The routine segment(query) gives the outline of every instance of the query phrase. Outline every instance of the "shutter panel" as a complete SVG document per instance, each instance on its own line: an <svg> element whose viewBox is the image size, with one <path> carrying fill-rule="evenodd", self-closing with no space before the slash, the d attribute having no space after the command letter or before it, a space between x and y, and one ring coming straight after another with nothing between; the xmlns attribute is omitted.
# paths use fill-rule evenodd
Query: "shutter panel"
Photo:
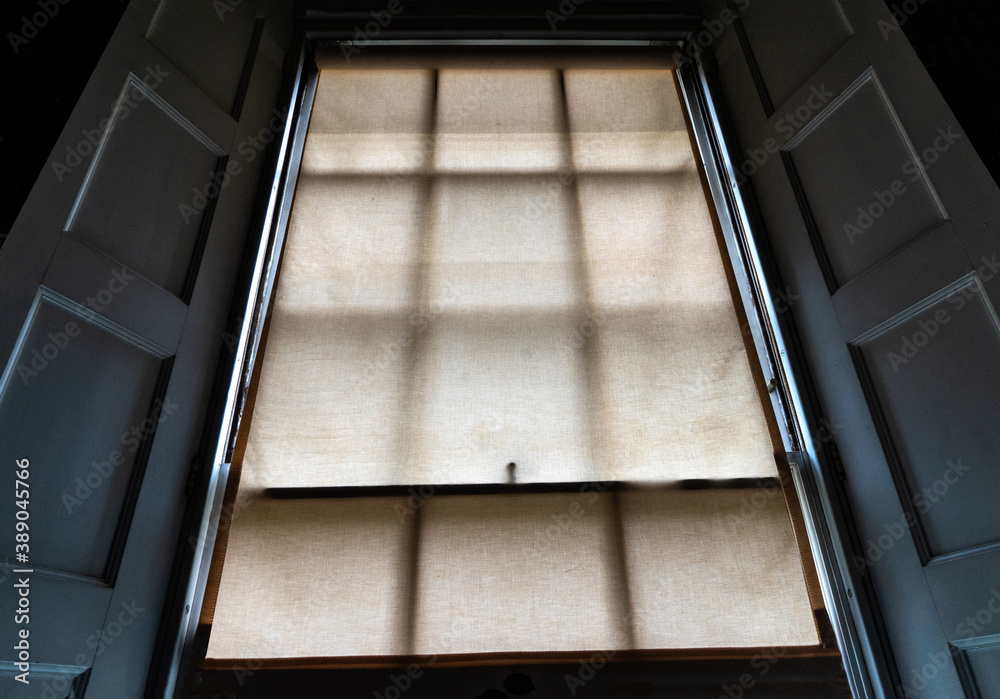
<svg viewBox="0 0 1000 699"><path fill-rule="evenodd" d="M716 43L721 80L747 160L741 170L752 179L784 283L800 298L791 308L814 376L825 416L840 426L835 435L863 548L855 562L873 582L902 684L885 692L922 692L935 697L975 696L971 673L963 687L952 661L969 649L977 660L998 652L988 637L1000 632L1000 616L973 628L962 624L987 607L1000 572L1000 526L995 505L1000 482L997 460L1000 424L1000 395L994 389L1000 363L1000 327L996 312L1000 289L994 261L1000 238L1000 193L883 2L876 0L828 0L811 4L777 0L750 4L742 10L742 36L731 30ZM723 2L706 2L706 16L717 16L726 8ZM990 695L986 678L980 694Z"/></svg>
<svg viewBox="0 0 1000 699"><path fill-rule="evenodd" d="M290 2L232 3L220 19L212 3L176 0L156 2L131 2L61 135L44 170L0 252L0 278L4 283L4 305L0 320L0 354L5 361L0 388L0 457L7 468L21 458L30 461L30 553L25 565L4 563L4 609L14 607L13 568L30 568L30 627L16 624L13 614L3 614L0 630L6 640L16 638L20 627L30 630L31 685L20 684L3 670L4 696L54 695L73 683L78 696L141 696L147 684L185 506L184 487L201 437L242 248L249 225L262 157L251 163L236 151L241 141L267 127L280 83L283 54L290 37ZM218 168L228 160L242 169L215 197L205 194ZM15 504L9 495L0 500L0 518L13 523ZM4 529L4 551L14 552L13 525ZM13 639L0 658L16 661Z"/></svg>

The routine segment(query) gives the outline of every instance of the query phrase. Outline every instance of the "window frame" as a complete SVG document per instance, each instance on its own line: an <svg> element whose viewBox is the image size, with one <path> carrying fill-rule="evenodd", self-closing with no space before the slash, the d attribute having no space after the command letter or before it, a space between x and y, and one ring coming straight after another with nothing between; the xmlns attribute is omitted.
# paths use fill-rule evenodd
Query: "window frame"
<svg viewBox="0 0 1000 699"><path fill-rule="evenodd" d="M733 271L736 277L760 366L768 380L771 402L786 450L823 593L854 697L882 697L891 658L870 580L850 562L861 546L838 472L836 446L819 409L786 299L768 292L782 289L750 183L739 184L735 163L742 162L712 60L708 54L698 54L677 69L681 91ZM232 455L259 345L266 328L318 76L312 50L317 43L350 36L343 29L331 30L329 17L307 11L286 67L286 77L278 112L284 116L285 129L271 147L259 190L257 209L243 261L244 272L234 302L216 389L214 406L206 426L201 460L206 465L189 484L191 502L180 539L170 594L172 605L166 610L149 683L170 696L181 686L180 679L205 656L196 632L217 533L232 513L222 513ZM588 33L586 40L611 45L675 45L683 57L693 38L689 21L674 19L675 29L660 33L658 39L636 38L637 30L616 25ZM401 31L398 40L440 43L439 32L426 29ZM478 38L481 44L518 44L516 39ZM531 43L574 44L574 39L553 40L547 37ZM461 36L478 36L476 31L465 31Z"/></svg>

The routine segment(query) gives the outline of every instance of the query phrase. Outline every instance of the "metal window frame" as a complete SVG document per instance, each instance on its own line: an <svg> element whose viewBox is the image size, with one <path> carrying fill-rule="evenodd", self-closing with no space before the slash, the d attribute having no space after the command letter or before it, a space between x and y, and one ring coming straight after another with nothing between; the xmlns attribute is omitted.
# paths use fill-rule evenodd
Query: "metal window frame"
<svg viewBox="0 0 1000 699"><path fill-rule="evenodd" d="M693 59L683 58L677 75L747 315L761 366L768 380L773 380L772 403L789 458L824 596L854 697L869 699L894 697L891 679L894 665L870 582L851 563L860 548L846 496L837 476L835 446L820 437L821 415L790 314L780 312L770 291L782 289L750 185L739 185L735 168L736 142L711 61L698 52ZM233 309L236 349L232 361L222 365L215 412L206 427L205 463L210 465L200 473L186 525L181 534L169 605L150 676L149 691L173 697L195 651L194 641L222 510L233 448L264 324L269 314L318 75L311 53L316 42L346 38L343 32L312 28L299 29L281 103L287 114L282 138L271 153L260 192L255 226L244 262L246 272ZM421 38L412 34L378 43L519 45L600 43L604 45L663 45L691 35L680 29L653 39L622 38L621 30L569 40L491 38L461 39Z"/></svg>
<svg viewBox="0 0 1000 699"><path fill-rule="evenodd" d="M846 493L838 474L836 444L823 433L823 416L790 313L778 308L774 296L784 290L767 241L767 236L750 183L737 177L738 150L734 130L727 116L713 61L702 54L679 69L683 93L734 269L765 378L772 382L771 401L780 426L824 597L854 696L860 699L889 699L896 696L892 686L895 667L871 582L853 563L863 556Z"/></svg>

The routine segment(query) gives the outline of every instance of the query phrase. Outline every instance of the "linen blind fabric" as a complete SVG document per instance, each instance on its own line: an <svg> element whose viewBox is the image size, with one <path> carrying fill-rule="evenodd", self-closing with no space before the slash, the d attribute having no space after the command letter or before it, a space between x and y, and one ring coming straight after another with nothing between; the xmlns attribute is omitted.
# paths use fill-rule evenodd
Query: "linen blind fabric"
<svg viewBox="0 0 1000 699"><path fill-rule="evenodd" d="M817 644L818 638L793 527L780 488L727 488L728 479L775 479L778 471L672 71L655 63L604 68L578 63L475 64L359 61L320 72L259 378L211 632L208 658L310 658L629 649L718 648ZM580 492L434 496L419 499L400 497L274 499L267 488L503 483L580 482ZM688 479L719 481L719 487L695 490L675 487ZM608 492L606 481L635 483L635 487Z"/></svg>

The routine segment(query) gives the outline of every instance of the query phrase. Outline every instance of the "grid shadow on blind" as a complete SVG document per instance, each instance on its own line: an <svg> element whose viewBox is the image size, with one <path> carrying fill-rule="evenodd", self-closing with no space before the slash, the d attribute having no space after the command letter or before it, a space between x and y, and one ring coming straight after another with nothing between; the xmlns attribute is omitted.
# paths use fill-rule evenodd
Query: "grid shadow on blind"
<svg viewBox="0 0 1000 699"><path fill-rule="evenodd" d="M310 658L815 645L819 641L796 538L780 488L729 488L730 479L774 481L778 477L766 418L754 381L672 71L654 67L394 67L391 62L367 68L321 70L245 449L239 464L239 489L212 626L208 658ZM579 492L521 492L430 497L274 498L274 489L515 483L580 482ZM708 479L723 487L690 490L671 486L690 479ZM586 488L605 481L647 484L619 489Z"/></svg>

